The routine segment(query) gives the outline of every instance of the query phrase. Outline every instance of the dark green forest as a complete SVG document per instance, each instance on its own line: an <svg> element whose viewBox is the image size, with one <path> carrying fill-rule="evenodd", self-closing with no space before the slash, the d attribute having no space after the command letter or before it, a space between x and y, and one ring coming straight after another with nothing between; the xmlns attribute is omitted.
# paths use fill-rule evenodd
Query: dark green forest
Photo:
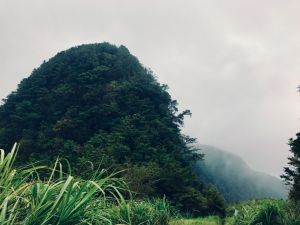
<svg viewBox="0 0 300 225"><path fill-rule="evenodd" d="M78 46L59 53L33 71L31 75L20 83L16 91L11 93L4 101L0 108L0 148L9 149L15 141L20 141L20 147L18 159L19 164L44 160L51 162L59 156L68 160L75 174L87 179L99 168L110 168L110 170L124 170L122 175L137 198L152 197L165 197L184 212L189 212L197 215L218 214L223 215L225 209L223 196L212 186L204 184L193 171L191 164L194 160L199 160L203 157L192 146L195 139L181 133L184 117L191 114L188 110L179 113L177 106L177 101L173 100L167 91L167 86L159 84L151 71L142 66L138 59L130 54L126 47L122 46L118 47L107 43Z"/></svg>

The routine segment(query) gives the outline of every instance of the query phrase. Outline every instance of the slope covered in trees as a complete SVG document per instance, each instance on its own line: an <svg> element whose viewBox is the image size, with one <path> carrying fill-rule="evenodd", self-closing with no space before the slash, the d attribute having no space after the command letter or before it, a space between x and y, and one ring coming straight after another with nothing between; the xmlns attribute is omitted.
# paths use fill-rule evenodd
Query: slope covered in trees
<svg viewBox="0 0 300 225"><path fill-rule="evenodd" d="M268 198L268 197L275 198L287 198L287 190L279 178L277 178L264 173L254 171L239 157L233 154L211 146L203 145L199 145L201 152L205 154L205 161L199 161L195 166L195 170L205 183L210 183L216 186L223 195L227 202L235 202L253 199Z"/></svg>
<svg viewBox="0 0 300 225"><path fill-rule="evenodd" d="M118 47L105 43L78 46L59 53L33 71L31 75L20 83L16 92L11 93L0 107L0 148L8 149L16 141L20 141L19 162L55 159L58 155L69 160L74 172L85 178L90 176L100 167L107 167L118 170L126 169L123 175L129 183L131 189L135 192L137 197L152 196L165 196L182 210L202 215L213 213L224 213L224 200L213 187L203 185L192 171L190 163L194 160L199 160L202 156L189 147L195 140L181 134L184 116L189 115L190 111L178 112L176 101L172 100L165 86L158 83L151 72L143 67L139 62L124 46Z"/></svg>

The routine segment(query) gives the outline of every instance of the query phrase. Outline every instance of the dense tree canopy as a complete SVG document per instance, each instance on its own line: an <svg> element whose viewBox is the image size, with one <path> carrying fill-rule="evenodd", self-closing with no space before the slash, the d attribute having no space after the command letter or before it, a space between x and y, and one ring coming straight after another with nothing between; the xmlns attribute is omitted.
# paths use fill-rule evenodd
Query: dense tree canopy
<svg viewBox="0 0 300 225"><path fill-rule="evenodd" d="M124 46L118 47L105 43L78 46L59 53L33 71L31 75L20 83L16 92L11 93L0 107L0 148L8 149L15 141L21 141L20 162L40 160L52 160L59 155L69 160L75 173L79 174L83 177L89 176L100 166L115 169L126 169L124 176L139 197L150 196L166 196L175 204L183 210L201 214L206 214L214 212L220 213L224 212L223 199L214 188L204 186L192 171L191 166L191 161L202 157L189 146L195 140L181 134L184 116L189 115L190 111L178 112L176 101L172 100L165 85L160 85L149 70L144 68L139 62Z"/></svg>
<svg viewBox="0 0 300 225"><path fill-rule="evenodd" d="M292 155L289 159L288 165L289 163L290 167L285 167L284 170L285 174L281 176L291 188L290 191L290 196L293 200L298 201L300 202L300 133L298 133L295 139L290 139L289 143L290 147L290 152L291 150Z"/></svg>

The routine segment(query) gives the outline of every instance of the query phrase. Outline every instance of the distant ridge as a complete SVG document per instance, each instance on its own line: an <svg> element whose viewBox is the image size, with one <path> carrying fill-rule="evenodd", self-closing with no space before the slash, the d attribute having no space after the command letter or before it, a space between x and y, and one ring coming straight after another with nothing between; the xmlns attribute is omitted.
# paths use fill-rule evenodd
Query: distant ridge
<svg viewBox="0 0 300 225"><path fill-rule="evenodd" d="M281 180L265 173L252 170L243 159L236 155L215 147L207 145L197 145L205 155L203 161L198 161L194 166L194 168L199 177L205 182L215 185L222 194L227 202L234 202L252 199L258 199L271 197L274 198L287 198L287 190L281 181Z"/></svg>

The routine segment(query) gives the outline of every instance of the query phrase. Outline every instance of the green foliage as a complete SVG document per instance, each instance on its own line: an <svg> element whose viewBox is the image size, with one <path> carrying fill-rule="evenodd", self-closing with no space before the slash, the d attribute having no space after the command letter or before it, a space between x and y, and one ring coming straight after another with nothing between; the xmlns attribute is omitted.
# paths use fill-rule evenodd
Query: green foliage
<svg viewBox="0 0 300 225"><path fill-rule="evenodd" d="M288 165L289 163L290 167L285 167L284 170L285 174L281 176L285 181L287 185L291 186L290 193L289 192L290 196L294 201L300 202L300 133L298 133L295 139L290 139L289 143L290 147L290 150L293 155L287 159L289 159Z"/></svg>
<svg viewBox="0 0 300 225"><path fill-rule="evenodd" d="M175 219L169 224L172 225L224 225L223 220L218 217L214 216L210 216L202 218L184 219ZM230 225L232 223L225 223L226 225Z"/></svg>
<svg viewBox="0 0 300 225"><path fill-rule="evenodd" d="M29 225L56 224L54 225L65 224L80 224L83 220L88 222L91 218L85 218L85 213L90 207L95 198L105 200L117 200L122 198L120 192L123 188L123 182L119 178L115 178L114 174L106 176L102 173L98 174L94 180L87 180L77 179L70 175L64 174L61 168L61 164L57 160L48 180L44 181L39 178L37 169L41 169L46 167L36 167L25 169L14 169L13 165L16 155L16 150L17 146L15 145L11 152L5 155L3 151L1 153L0 170L1 168L0 179L1 183L0 190L0 223L10 225L16 224ZM106 220L104 217L102 220Z"/></svg>
<svg viewBox="0 0 300 225"><path fill-rule="evenodd" d="M246 202L233 206L237 213L234 219L236 225L255 225L259 224L264 225L295 225L300 224L300 214L299 207L293 203L282 200L275 200L267 199L265 200L254 200Z"/></svg>
<svg viewBox="0 0 300 225"><path fill-rule="evenodd" d="M118 207L112 208L112 211L110 213L113 224L121 224L138 225L142 224L149 225L168 225L172 214L171 209L168 203L164 200L154 199L156 200L151 200L135 201L125 202Z"/></svg>
<svg viewBox="0 0 300 225"><path fill-rule="evenodd" d="M191 169L191 161L203 158L201 154L197 154L191 146L195 139L180 134L185 115L191 115L188 110L179 113L177 106L177 102L171 99L166 86L159 84L151 72L143 67L139 62L124 46L118 47L105 43L78 46L59 53L32 72L31 76L25 79L20 83L16 92L11 93L0 107L0 148L7 148L16 140L21 140L19 163L41 160L53 161L59 155L69 161L73 169L73 173L87 180L100 167L120 170L126 169L128 165L132 165L132 175L131 180L139 183L130 182L131 186L141 187L136 190L141 196L148 195L156 197L166 196L171 202L178 202L178 206L184 211L190 210L201 215L216 209L204 204L211 201L205 192L205 187L198 179ZM138 167L142 168L148 180L141 180L140 174L136 172ZM200 200L200 204L190 204L194 198ZM218 202L218 208L224 211L224 206L222 202ZM149 173L150 167L155 173Z"/></svg>
<svg viewBox="0 0 300 225"><path fill-rule="evenodd" d="M254 225L260 223L264 224L265 225L280 225L280 214L278 206L275 205L270 203L267 203L262 206L252 220L250 224L250 225Z"/></svg>
<svg viewBox="0 0 300 225"><path fill-rule="evenodd" d="M156 189L163 172L160 168L156 163L150 163L144 163L140 165L136 164L132 165L133 164L128 164L125 171L124 172L124 178L127 183L129 186L129 188L134 195L134 197L139 199L142 198L148 197L155 196Z"/></svg>
<svg viewBox="0 0 300 225"><path fill-rule="evenodd" d="M292 156L288 157L289 163L288 161L289 167L284 167L284 174L281 176L286 183L286 184L290 186L290 191L289 195L292 200L298 202L300 205L300 133L297 133L295 139L291 138L289 141L290 151L292 154ZM300 92L300 88L299 86L299 90Z"/></svg>
<svg viewBox="0 0 300 225"><path fill-rule="evenodd" d="M165 199L158 199L138 201L130 200L126 202L121 193L124 191L125 185L121 179L115 177L115 174L106 175L104 170L95 175L93 180L83 180L72 176L63 172L61 163L57 160L51 170L46 167L31 167L19 169L14 169L13 166L16 156L17 145L14 145L12 151L6 155L1 149L0 166L0 192L1 196L0 203L0 224L7 225L40 225L45 224L62 225L74 224L81 225L85 224L104 225L124 224L129 225L168 225L171 217L176 212ZM39 172L41 169L50 171L49 177L46 181L39 178Z"/></svg>
<svg viewBox="0 0 300 225"><path fill-rule="evenodd" d="M62 177L57 180L54 180L52 174L47 182L36 181L28 190L29 192L27 197L29 202L27 210L27 215L23 222L25 224L72 224L77 223L82 219L83 213L95 196L103 197L108 194L119 197L119 192L116 185L117 184L116 179L112 178L112 175L100 178L100 176L95 180L84 181L73 177L72 176ZM56 167L54 167L53 172L55 171Z"/></svg>

